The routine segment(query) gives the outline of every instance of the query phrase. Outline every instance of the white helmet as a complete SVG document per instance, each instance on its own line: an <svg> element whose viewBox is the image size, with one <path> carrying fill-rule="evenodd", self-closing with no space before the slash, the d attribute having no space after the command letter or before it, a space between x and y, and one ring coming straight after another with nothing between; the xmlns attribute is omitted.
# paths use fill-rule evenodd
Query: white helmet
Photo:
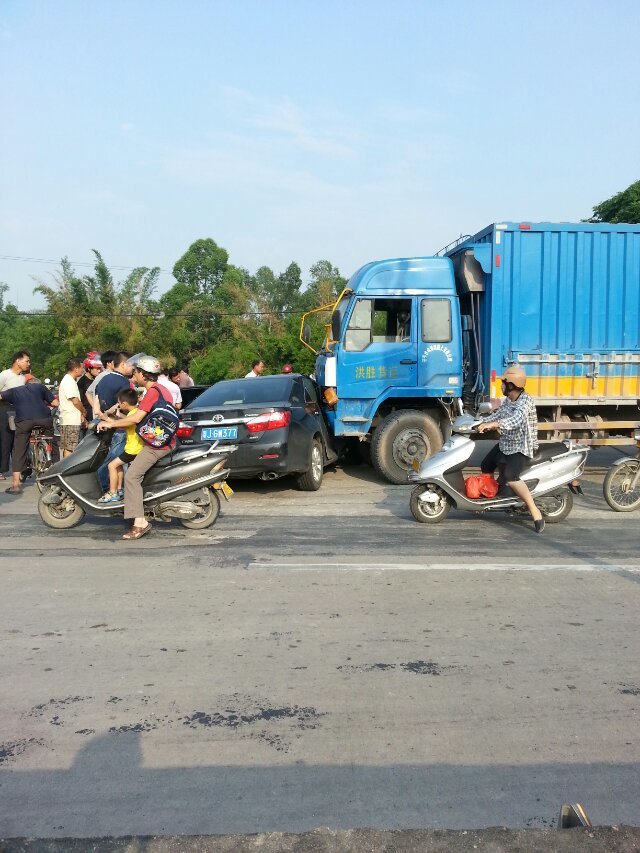
<svg viewBox="0 0 640 853"><path fill-rule="evenodd" d="M161 370L160 362L154 357L144 353L140 353L130 359L133 367L150 374L160 374Z"/></svg>

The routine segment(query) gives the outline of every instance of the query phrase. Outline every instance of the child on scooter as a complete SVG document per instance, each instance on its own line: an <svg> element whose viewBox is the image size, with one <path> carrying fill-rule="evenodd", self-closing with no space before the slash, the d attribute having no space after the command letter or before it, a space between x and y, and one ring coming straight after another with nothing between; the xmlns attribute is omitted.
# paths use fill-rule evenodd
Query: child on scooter
<svg viewBox="0 0 640 853"><path fill-rule="evenodd" d="M98 501L102 504L121 501L124 495L123 484L124 465L132 462L145 445L137 434L135 425L126 427L126 442L122 453L108 464L109 490ZM116 411L116 417L128 417L137 411L138 396L135 390L129 389L123 389L118 393Z"/></svg>

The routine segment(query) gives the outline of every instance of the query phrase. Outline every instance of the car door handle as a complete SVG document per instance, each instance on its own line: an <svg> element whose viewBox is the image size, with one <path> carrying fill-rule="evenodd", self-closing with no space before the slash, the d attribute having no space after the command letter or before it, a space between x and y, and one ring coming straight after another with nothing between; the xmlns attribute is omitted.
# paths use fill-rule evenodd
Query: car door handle
<svg viewBox="0 0 640 853"><path fill-rule="evenodd" d="M408 365L417 364L417 360L405 359L398 362L402 365Z"/></svg>

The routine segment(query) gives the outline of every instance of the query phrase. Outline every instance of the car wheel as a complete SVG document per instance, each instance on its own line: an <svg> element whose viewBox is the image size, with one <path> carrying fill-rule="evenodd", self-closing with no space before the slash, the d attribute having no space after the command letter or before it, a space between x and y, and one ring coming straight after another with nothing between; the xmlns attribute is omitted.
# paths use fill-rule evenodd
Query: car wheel
<svg viewBox="0 0 640 853"><path fill-rule="evenodd" d="M297 483L299 489L305 491L316 491L320 488L323 477L324 463L322 442L315 437L311 445L309 465L307 471L298 478Z"/></svg>

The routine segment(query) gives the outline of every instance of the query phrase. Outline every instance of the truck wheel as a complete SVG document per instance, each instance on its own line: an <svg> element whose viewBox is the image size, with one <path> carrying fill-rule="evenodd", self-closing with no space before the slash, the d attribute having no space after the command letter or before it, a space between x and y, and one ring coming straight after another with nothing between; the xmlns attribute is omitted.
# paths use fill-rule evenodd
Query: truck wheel
<svg viewBox="0 0 640 853"><path fill-rule="evenodd" d="M441 431L435 419L428 414L417 410L401 410L387 416L374 432L371 449L372 466L388 481L395 484L406 484L414 459L421 463L440 449L443 442Z"/></svg>
<svg viewBox="0 0 640 853"><path fill-rule="evenodd" d="M315 491L319 489L322 484L324 463L322 442L317 438L314 438L311 445L309 464L308 470L297 479L297 484L299 489L305 491Z"/></svg>
<svg viewBox="0 0 640 853"><path fill-rule="evenodd" d="M45 491L38 501L38 510L41 518L45 524L51 528L58 529L69 529L75 527L83 518L85 514L84 510L79 506L69 497L65 497L61 503L56 505L49 505L44 503L43 499L46 494Z"/></svg>

